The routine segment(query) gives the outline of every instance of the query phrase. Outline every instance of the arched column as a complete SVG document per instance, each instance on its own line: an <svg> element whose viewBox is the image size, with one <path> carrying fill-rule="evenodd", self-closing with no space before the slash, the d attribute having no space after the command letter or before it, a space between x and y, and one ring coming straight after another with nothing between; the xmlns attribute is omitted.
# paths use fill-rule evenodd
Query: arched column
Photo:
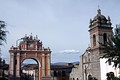
<svg viewBox="0 0 120 80"><path fill-rule="evenodd" d="M14 53L10 53L10 64L11 64L9 69L10 73L10 75L11 75L15 74L13 72L14 68L13 64L14 66Z"/></svg>
<svg viewBox="0 0 120 80"><path fill-rule="evenodd" d="M39 57L36 57L34 58L37 62L38 66L38 80L42 80L42 66L41 68L42 64L41 59L43 58ZM39 55L39 54L38 53L38 55Z"/></svg>
<svg viewBox="0 0 120 80"><path fill-rule="evenodd" d="M48 70L47 76L50 76L50 54L47 54L47 72Z"/></svg>
<svg viewBox="0 0 120 80"><path fill-rule="evenodd" d="M41 73L41 67L39 65L39 76L38 74L39 80L42 80Z"/></svg>
<svg viewBox="0 0 120 80"><path fill-rule="evenodd" d="M20 65L21 67L20 62L20 53L17 53L16 57L17 61L16 70L16 76L19 77L20 77Z"/></svg>
<svg viewBox="0 0 120 80"><path fill-rule="evenodd" d="M42 77L45 77L45 54L42 54Z"/></svg>

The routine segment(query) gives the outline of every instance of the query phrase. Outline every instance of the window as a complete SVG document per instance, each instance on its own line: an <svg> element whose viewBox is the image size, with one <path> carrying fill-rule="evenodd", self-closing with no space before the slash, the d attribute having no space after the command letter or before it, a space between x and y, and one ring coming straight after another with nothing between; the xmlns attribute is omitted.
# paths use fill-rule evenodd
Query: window
<svg viewBox="0 0 120 80"><path fill-rule="evenodd" d="M105 32L103 35L103 44L106 44L107 40L107 34Z"/></svg>
<svg viewBox="0 0 120 80"><path fill-rule="evenodd" d="M96 35L93 35L93 46L96 46Z"/></svg>
<svg viewBox="0 0 120 80"><path fill-rule="evenodd" d="M88 53L88 62L90 62L90 53Z"/></svg>

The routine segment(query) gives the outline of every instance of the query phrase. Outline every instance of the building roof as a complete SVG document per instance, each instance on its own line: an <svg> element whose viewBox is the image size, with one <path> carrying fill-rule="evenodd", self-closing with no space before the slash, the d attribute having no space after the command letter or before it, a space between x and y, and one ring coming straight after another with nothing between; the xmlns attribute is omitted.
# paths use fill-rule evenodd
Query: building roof
<svg viewBox="0 0 120 80"><path fill-rule="evenodd" d="M73 62L75 63L66 63L62 65L60 64L59 66L59 63L55 64L51 64L51 70L57 70L68 69L72 69L75 65L79 65L79 63L77 62Z"/></svg>

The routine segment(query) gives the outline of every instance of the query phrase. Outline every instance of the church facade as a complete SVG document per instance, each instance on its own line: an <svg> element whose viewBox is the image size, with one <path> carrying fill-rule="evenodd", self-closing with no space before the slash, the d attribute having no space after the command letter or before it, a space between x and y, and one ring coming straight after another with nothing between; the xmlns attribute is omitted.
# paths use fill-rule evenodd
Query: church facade
<svg viewBox="0 0 120 80"><path fill-rule="evenodd" d="M73 69L70 75L70 80L88 80L89 76L90 77L94 78L94 80L106 80L106 73L110 72L114 72L115 76L119 76L118 74L118 70L114 69L112 63L111 64L105 63L106 61L106 59L101 59L100 56L104 54L100 44L98 43L106 44L106 43L108 39L112 34L112 28L111 24L112 25L110 17L106 18L105 16L101 14L101 10L99 9L98 8L97 15L92 19L90 19L89 31L90 35L90 45L86 50L80 57L80 63L78 67L77 68L73 68Z"/></svg>

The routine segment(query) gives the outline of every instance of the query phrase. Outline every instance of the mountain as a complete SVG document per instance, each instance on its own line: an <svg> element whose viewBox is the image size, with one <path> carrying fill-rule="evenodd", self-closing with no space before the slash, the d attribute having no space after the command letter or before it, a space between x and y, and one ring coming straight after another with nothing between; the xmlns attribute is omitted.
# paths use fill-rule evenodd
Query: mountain
<svg viewBox="0 0 120 80"><path fill-rule="evenodd" d="M65 65L70 63L65 62L57 62L55 63L51 63L51 65ZM75 62L73 62L70 64L76 65L74 64L79 64L79 61Z"/></svg>

